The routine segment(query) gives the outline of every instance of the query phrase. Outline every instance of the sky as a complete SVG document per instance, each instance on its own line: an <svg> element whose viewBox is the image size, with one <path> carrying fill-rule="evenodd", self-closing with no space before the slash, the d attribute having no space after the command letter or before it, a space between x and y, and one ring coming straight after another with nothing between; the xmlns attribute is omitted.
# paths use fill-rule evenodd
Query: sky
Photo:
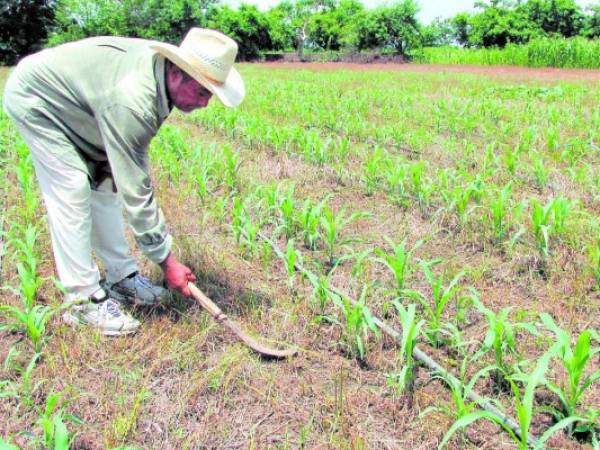
<svg viewBox="0 0 600 450"><path fill-rule="evenodd" d="M421 22L427 24L437 17L447 18L455 15L460 12L473 11L473 7L475 0L416 0L421 8L419 15ZM223 3L235 7L242 3L257 5L263 11L278 4L281 0L223 0ZM368 8L389 4L394 2L389 0L362 0L362 3ZM583 7L593 4L598 4L600 0L576 0L576 2Z"/></svg>

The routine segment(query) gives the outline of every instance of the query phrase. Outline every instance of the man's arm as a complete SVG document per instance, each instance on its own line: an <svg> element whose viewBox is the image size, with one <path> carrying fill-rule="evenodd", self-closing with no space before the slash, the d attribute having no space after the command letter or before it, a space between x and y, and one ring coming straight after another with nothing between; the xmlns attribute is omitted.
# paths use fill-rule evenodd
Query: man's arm
<svg viewBox="0 0 600 450"><path fill-rule="evenodd" d="M158 205L152 189L148 160L148 145L158 130L151 121L129 108L121 105L115 105L105 110L100 116L98 122L117 190L126 212L130 226L133 231L135 239L143 253L151 260L161 266L165 274L165 279L169 287L178 289L186 296L190 295L187 282L196 280L189 268L179 262L170 252L173 237L167 232L163 215Z"/></svg>

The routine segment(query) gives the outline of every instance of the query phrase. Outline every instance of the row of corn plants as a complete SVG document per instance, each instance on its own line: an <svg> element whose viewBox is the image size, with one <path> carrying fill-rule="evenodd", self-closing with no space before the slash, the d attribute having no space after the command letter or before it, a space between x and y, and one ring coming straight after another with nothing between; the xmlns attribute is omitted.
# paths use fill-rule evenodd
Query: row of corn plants
<svg viewBox="0 0 600 450"><path fill-rule="evenodd" d="M28 445L38 448L65 450L69 448L74 434L69 431L65 422L81 424L81 420L65 411L69 401L63 392L56 392L52 389L47 393L45 403L40 405L36 399L44 390L44 380L34 381L34 371L42 359L49 336L48 322L62 307L38 303L38 291L46 280L40 276L40 237L44 224L39 218L41 206L31 157L23 140L18 137L15 127L4 113L0 111L0 143L6 151L4 155L2 183L4 211L3 228L0 232L0 237L10 256L9 261L4 261L1 272L3 283L2 290L11 293L14 301L9 301L9 296L5 294L0 305L0 328L22 336L22 341L15 344L10 348L2 365L6 373L13 374L11 378L0 380L0 398L12 403L15 416L27 416L33 428L22 430L22 434L27 437ZM0 447L4 449L19 449L15 444L0 438ZM16 268L16 277L11 277L9 268Z"/></svg>
<svg viewBox="0 0 600 450"><path fill-rule="evenodd" d="M397 312L403 332L399 356L399 371L388 375L389 386L397 393L406 393L413 398L415 365L411 352L418 342L455 351L463 348L460 324L470 308L476 308L489 328L475 355L464 356L461 375L465 382L459 386L450 386L457 410L453 413L457 421L449 431L445 443L455 431L476 420L484 418L498 422L497 418L475 410L475 405L465 403L466 393L488 373L500 392L512 393L518 412L521 436L512 435L520 446L526 446L534 411L533 395L541 385L552 386L555 393L567 390L573 403L573 388L540 380L546 373L550 360L571 359L565 367L574 366L566 342L571 339L569 334L560 352L553 346L542 360L546 362L527 372L531 363L522 359L516 344L517 332L527 331L533 336L542 336L534 323L511 322L509 318L510 308L496 313L485 307L474 289L459 285L463 273L458 273L448 280L443 274L435 274L433 269L440 261L420 261L412 263L413 255L423 243L419 242L407 250L407 242L395 243L388 238L389 249L367 249L366 257L388 269L396 282L387 290L392 296L390 302ZM253 258L259 250L262 230L270 230L271 239L266 242L283 239L286 244L283 251L276 244L271 247L282 261L288 275L287 284L295 295L308 279L319 319L339 326L342 331L342 341L349 354L360 360L365 360L370 340L379 336L368 302L370 285L361 285L356 304L330 286L330 276L338 266L355 257L358 263L358 252L351 246L357 240L344 231L354 220L370 218L366 213L347 214L343 209L334 214L328 205L330 196L319 201L297 200L295 186L281 183L242 190L228 190L232 234L245 257ZM553 411L558 423L540 438L540 445L562 427L569 428L569 433L596 432L597 413L593 410L584 411L574 408L566 409L563 400ZM557 198L544 207L535 202L531 215L543 215L539 221L542 237L551 229L557 233L564 230L564 216L570 205L565 198ZM598 371L581 379L586 369L585 364L599 350L592 345L594 330L586 330L582 335L585 343L589 343L584 356L579 356L580 372L567 375L572 379L583 380L574 390L579 393L575 404L581 400L585 391L598 379ZM407 274L420 269L429 287L424 291L406 286ZM491 352L494 360L467 381L466 368ZM541 319L548 330L557 333L559 329L546 314ZM479 185L475 182L469 192L476 198ZM503 230L502 219L498 217L498 234ZM508 185L499 192L505 196L511 189ZM313 258L312 253L323 252L324 258ZM447 310L449 303L455 307L450 315ZM221 188L215 185L213 194ZM307 268L312 264L316 271ZM374 169L374 177L380 172ZM305 267L299 273L298 266Z"/></svg>

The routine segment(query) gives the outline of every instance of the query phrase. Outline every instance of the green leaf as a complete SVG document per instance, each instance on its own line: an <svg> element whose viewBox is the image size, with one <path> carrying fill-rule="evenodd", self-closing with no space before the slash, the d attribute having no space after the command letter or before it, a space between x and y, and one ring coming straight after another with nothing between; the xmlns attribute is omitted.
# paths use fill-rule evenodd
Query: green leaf
<svg viewBox="0 0 600 450"><path fill-rule="evenodd" d="M54 429L54 450L69 450L69 434L66 426L63 422L61 417L58 413L53 419Z"/></svg>
<svg viewBox="0 0 600 450"><path fill-rule="evenodd" d="M453 424L444 437L437 450L441 450L445 446L454 433L460 429L462 429L478 420L483 419L488 420L501 426L504 428L517 440L512 430L506 426L500 418L493 414L486 411L476 411L460 418Z"/></svg>
<svg viewBox="0 0 600 450"><path fill-rule="evenodd" d="M544 448L543 445L550 437L558 431L562 429L567 427L573 423L579 421L585 421L585 419L576 416L572 416L564 419L554 425L544 432L538 440L536 446L535 444L534 450L540 450Z"/></svg>

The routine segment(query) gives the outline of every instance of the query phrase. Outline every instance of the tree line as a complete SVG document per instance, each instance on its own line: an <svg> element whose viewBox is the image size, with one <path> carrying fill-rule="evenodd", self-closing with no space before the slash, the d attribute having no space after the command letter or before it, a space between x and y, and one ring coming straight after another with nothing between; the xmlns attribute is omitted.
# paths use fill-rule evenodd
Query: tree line
<svg viewBox="0 0 600 450"><path fill-rule="evenodd" d="M465 47L503 47L510 43L523 44L540 37L569 37L581 36L592 39L600 36L600 4L584 9L572 0L493 0L475 2L475 13L461 13L449 19L437 19L428 25L421 24L417 17L419 6L417 0L404 0L369 10L358 0L285 0L265 12L255 6L243 4L236 10L216 0L4 0L0 10L0 64L14 64L23 56L44 47L96 35L117 35L152 39L178 44L190 27L197 26L218 29L233 37L239 43L241 60L252 60L268 52L296 51L301 58L305 51L340 51L357 52L368 50L408 55L417 48L448 45L459 45Z"/></svg>

